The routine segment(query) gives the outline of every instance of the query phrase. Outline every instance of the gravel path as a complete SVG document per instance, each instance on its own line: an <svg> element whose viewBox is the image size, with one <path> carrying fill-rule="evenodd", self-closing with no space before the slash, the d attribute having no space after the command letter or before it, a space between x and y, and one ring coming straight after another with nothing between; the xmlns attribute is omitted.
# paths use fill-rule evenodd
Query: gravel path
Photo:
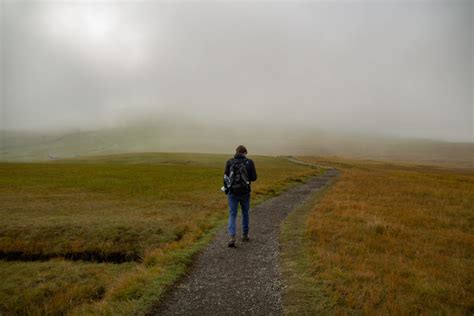
<svg viewBox="0 0 474 316"><path fill-rule="evenodd" d="M338 175L338 171L334 169L327 169L322 175L311 178L308 182L291 188L280 195L270 199L255 207L250 209L250 242L244 243L238 239L237 248L227 248L228 237L226 227L219 231L210 245L197 256L189 272L169 293L153 311L154 315L282 315L281 291L283 286L280 275L279 266L279 245L278 240L280 224L288 213L300 205L313 193L321 189L333 178ZM242 231L239 225L238 231ZM241 220L239 211L239 221Z"/></svg>

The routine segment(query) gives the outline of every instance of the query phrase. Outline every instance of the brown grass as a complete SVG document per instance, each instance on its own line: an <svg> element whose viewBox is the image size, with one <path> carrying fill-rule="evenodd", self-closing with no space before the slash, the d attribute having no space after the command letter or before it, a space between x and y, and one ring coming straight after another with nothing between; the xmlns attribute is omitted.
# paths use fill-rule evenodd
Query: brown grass
<svg viewBox="0 0 474 316"><path fill-rule="evenodd" d="M300 232L305 239L300 245L305 255L297 259L304 262L292 262L307 277L286 294L287 312L292 313L302 312L308 314L329 312L339 314L358 312L370 314L398 314L427 313L460 314L472 313L474 306L474 175L473 171L362 161L302 157L304 161L333 165L342 171L341 177L314 206L300 216L306 216ZM294 295L304 296L303 301ZM298 307L293 303L298 300Z"/></svg>

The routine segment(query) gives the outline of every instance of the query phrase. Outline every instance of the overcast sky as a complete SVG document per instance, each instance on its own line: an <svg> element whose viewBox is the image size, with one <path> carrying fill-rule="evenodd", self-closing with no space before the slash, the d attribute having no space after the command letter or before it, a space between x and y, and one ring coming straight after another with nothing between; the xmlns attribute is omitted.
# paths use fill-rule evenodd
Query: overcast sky
<svg viewBox="0 0 474 316"><path fill-rule="evenodd" d="M374 133L384 135L431 138L458 141L473 141L474 1L374 1L168 1L27 1L1 0L1 36L0 129L88 128L109 127L131 119L183 116L210 125L216 122L263 122L267 124Z"/></svg>

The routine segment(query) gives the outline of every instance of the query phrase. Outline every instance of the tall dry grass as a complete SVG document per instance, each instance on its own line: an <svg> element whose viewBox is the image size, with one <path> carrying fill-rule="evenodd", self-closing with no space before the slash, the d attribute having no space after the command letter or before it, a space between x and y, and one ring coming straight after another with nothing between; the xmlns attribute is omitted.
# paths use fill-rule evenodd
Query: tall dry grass
<svg viewBox="0 0 474 316"><path fill-rule="evenodd" d="M474 311L474 175L473 171L363 161L301 157L306 162L323 163L337 167L342 173L339 179L307 213L301 232L304 237L302 244L305 264L300 264L306 274L305 285L310 291L296 287L286 298L289 305L296 300L295 293L306 295L307 313L320 313L329 312L339 314L358 312L369 314L468 314ZM300 300L297 304L306 304Z"/></svg>

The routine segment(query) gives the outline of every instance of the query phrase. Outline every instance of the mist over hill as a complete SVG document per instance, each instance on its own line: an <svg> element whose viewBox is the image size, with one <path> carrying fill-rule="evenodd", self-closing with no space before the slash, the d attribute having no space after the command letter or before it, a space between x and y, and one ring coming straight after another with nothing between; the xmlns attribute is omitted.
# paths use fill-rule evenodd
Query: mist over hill
<svg viewBox="0 0 474 316"><path fill-rule="evenodd" d="M246 144L250 154L279 155L333 155L386 160L397 160L423 163L457 165L463 167L474 167L474 143L460 143L423 139L413 139L371 135L355 132L351 133L304 127L295 127L290 125L266 123L228 124L220 123L204 124L196 120L173 117L164 117L160 119L137 120L113 127L98 129L76 129L35 132L7 130L1 131L0 160L15 161L44 161L95 155L134 152L185 152L208 153L233 153L236 146L240 144Z"/></svg>
<svg viewBox="0 0 474 316"><path fill-rule="evenodd" d="M0 1L0 160L28 161L113 153L153 151L232 153L238 144L246 144L250 154L287 155L291 154L340 155L355 157L463 164L473 160L473 64L473 26L474 2L467 0L424 1L277 1L270 4L264 1Z"/></svg>
<svg viewBox="0 0 474 316"><path fill-rule="evenodd" d="M361 151L360 133L370 136L371 142L380 143L378 136L432 139L460 142L473 142L473 26L474 2L467 0L420 1L277 1L270 3L264 1L1 1L0 14L0 129L34 130L35 137L42 131L61 128L69 130L44 139L53 155L99 152L107 150L159 150L228 151L241 142L255 148L254 152L271 153L302 152L342 152L355 141L351 152ZM34 156L43 148L44 142L36 147Z"/></svg>

